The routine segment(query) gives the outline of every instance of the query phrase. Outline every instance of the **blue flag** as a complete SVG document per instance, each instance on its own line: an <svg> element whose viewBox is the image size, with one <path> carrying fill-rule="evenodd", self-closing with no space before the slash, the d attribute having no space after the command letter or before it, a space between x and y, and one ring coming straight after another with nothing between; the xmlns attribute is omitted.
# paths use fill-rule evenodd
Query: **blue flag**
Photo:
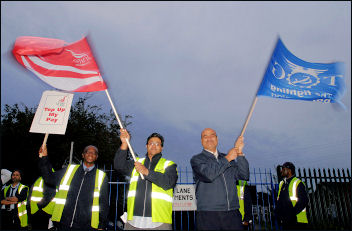
<svg viewBox="0 0 352 231"><path fill-rule="evenodd" d="M318 63L310 63L302 60L293 55L283 44L280 38L279 38L264 77L257 93L258 96L267 96L275 98L301 100L325 102L326 103L334 103L336 102L343 105L340 101L346 90L344 75L344 64L340 62L326 64Z"/></svg>

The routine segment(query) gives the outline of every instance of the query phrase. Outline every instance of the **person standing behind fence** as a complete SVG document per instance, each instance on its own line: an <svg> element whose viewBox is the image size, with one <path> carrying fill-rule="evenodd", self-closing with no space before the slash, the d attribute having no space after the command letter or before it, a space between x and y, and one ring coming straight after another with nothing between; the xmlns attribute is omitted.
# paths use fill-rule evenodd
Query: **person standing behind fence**
<svg viewBox="0 0 352 231"><path fill-rule="evenodd" d="M176 184L178 178L177 165L172 161L164 159L161 152L163 148L164 139L159 133L154 133L149 136L146 143L147 153L144 158L137 158L136 162L127 159L128 153L128 145L126 139L131 139L126 129L120 129L120 138L122 143L115 156L114 161L114 168L118 171L127 176L131 176L127 202L127 221L125 225L125 230L149 229L162 230L172 230L172 212L173 190ZM139 176L143 173L144 179Z"/></svg>
<svg viewBox="0 0 352 231"><path fill-rule="evenodd" d="M98 169L95 163L98 158L98 150L95 146L91 145L85 147L82 154L83 160L82 165L70 164L65 168L52 173L52 167L49 161L47 151L46 145L39 150L39 168L45 183L54 187L59 187L54 199L55 203L51 219L59 229L68 230L68 229L91 230L98 229L102 230L106 228L109 209L109 202L108 181L105 172Z"/></svg>
<svg viewBox="0 0 352 231"><path fill-rule="evenodd" d="M294 229L307 229L308 222L306 212L306 207L308 204L308 197L306 192L304 183L295 176L295 167L293 163L289 162L285 162L281 167L281 175L283 178L279 185L279 189L277 199L277 204L275 209L275 213L277 217L279 223L283 228L285 230Z"/></svg>
<svg viewBox="0 0 352 231"><path fill-rule="evenodd" d="M26 205L28 193L28 186L21 184L20 182L23 176L22 171L17 169L12 172L11 179L12 183L4 188L1 192L1 228L4 230L9 229L13 229L17 230L22 229L27 229L28 223L28 219Z"/></svg>
<svg viewBox="0 0 352 231"><path fill-rule="evenodd" d="M240 207L239 210L242 216L242 223L244 230L252 230L252 216L253 218L252 209L252 203L251 196L247 181L241 180L237 180L239 181L236 181L237 190L237 194L239 199L239 203Z"/></svg>
<svg viewBox="0 0 352 231"><path fill-rule="evenodd" d="M239 210L240 206L237 194L236 180L249 180L249 165L242 151L244 144L242 135L237 140L234 146L227 154L221 153L217 150L218 140L216 132L210 128L205 128L201 134L201 139L203 150L200 154L193 156L190 161L192 167L194 180L196 185L197 213L196 218L197 230L242 230L242 216Z"/></svg>

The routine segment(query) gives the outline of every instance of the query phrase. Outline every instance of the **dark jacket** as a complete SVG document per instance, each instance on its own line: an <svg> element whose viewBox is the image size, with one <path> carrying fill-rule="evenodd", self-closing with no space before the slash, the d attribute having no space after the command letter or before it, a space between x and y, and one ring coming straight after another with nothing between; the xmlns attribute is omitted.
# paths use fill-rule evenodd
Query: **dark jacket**
<svg viewBox="0 0 352 231"><path fill-rule="evenodd" d="M236 180L249 180L249 166L248 162L244 156L238 156L235 161L228 162L224 153L219 153L218 159L210 152L203 150L201 153L192 157L190 162L193 170L193 176L196 186L197 210L200 211L226 211L239 209L239 202L237 194Z"/></svg>
<svg viewBox="0 0 352 231"><path fill-rule="evenodd" d="M3 213L2 223L0 225L0 230L5 229L3 230L14 229L18 230L22 229L20 224L20 220L18 214L18 204L19 203L27 199L28 188L26 185L26 187L22 189L20 193L19 192L19 186L14 196L18 199L18 203L13 204L15 208L10 211L7 211L2 209L1 213ZM0 200L4 200L5 198L10 196L10 187L7 191L5 196L4 194L5 186L1 192L1 196ZM10 205L5 205L5 209L10 207ZM6 187L9 186L8 184Z"/></svg>
<svg viewBox="0 0 352 231"><path fill-rule="evenodd" d="M93 200L96 172L96 166L90 172L85 172L81 164L73 177L67 196L66 202L60 222L61 228L67 228L71 227L77 229L87 230L91 229L91 220ZM54 172L51 171L51 165L47 156L45 156L39 159L39 165L40 171L45 183L54 187L59 186L62 178L66 172L67 168ZM108 179L105 177L101 188L99 200L99 223L98 228L104 229L107 224L107 219L109 210L108 185Z"/></svg>
<svg viewBox="0 0 352 231"><path fill-rule="evenodd" d="M161 153L154 155L151 162L146 154L144 165L149 171L148 176L144 176L146 180L142 180L140 175L137 182L137 186L135 198L134 216L152 217L151 208L151 200L152 184L155 184L165 190L167 190L175 187L178 177L177 173L176 164L167 167L164 174L159 172L154 171L156 165L162 156ZM114 162L114 168L122 174L130 177L133 169L134 169L134 160L127 160L128 151L119 149L118 150L115 155Z"/></svg>
<svg viewBox="0 0 352 231"><path fill-rule="evenodd" d="M298 214L307 206L308 202L308 197L303 183L299 183L297 189L297 197L298 199L296 204L294 208L289 197L289 185L291 181L294 177L290 178L284 181L284 182L282 186L279 198L275 209L275 213L277 217L279 222L284 225L289 225L298 223L297 222L297 217L296 215Z"/></svg>
<svg viewBox="0 0 352 231"><path fill-rule="evenodd" d="M17 190L15 194L15 198L16 196L18 200L18 203L23 201L27 199L28 189L28 187L26 187L22 189L20 193L18 193L19 189L19 187ZM9 186L8 184L7 186L2 189L4 190L1 190L0 200L4 200L7 197L9 197L10 191L11 189L9 188L6 193L6 197L4 194L5 188ZM16 212L17 215L18 213L18 209L17 204L14 204L14 209ZM2 205L1 206L2 208Z"/></svg>
<svg viewBox="0 0 352 231"><path fill-rule="evenodd" d="M253 220L252 207L252 201L250 191L248 186L245 186L244 193L244 216L243 221L245 221L250 222L248 221Z"/></svg>

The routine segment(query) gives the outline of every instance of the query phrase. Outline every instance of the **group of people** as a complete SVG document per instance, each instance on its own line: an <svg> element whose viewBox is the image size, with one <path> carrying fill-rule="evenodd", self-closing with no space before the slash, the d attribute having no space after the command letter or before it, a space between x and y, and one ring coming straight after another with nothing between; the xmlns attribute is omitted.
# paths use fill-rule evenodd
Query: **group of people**
<svg viewBox="0 0 352 231"><path fill-rule="evenodd" d="M108 180L104 171L98 169L95 163L98 158L98 148L92 145L85 147L82 154L83 161L81 165L71 164L60 170L54 171L48 157L48 149L44 144L39 150L39 167L41 175L30 189L20 183L22 175L20 170L13 171L11 177L12 183L2 188L1 195L1 217L2 229L26 229L29 219L33 229L47 229L51 227L61 230L79 229L84 230L103 230L107 228L109 208ZM249 179L249 164L243 152L244 140L242 136L238 137L233 147L226 154L217 150L218 138L214 129L206 128L201 133L202 152L192 157L190 161L192 168L197 202L196 225L198 230L241 230L246 229L251 221L251 208L246 201L249 194L247 183ZM146 153L144 157L136 157L135 161L128 157L128 143L130 136L126 129L120 129L121 145L114 156L114 168L121 173L130 178L127 200L127 213L122 218L125 223L124 230L172 230L172 212L173 192L178 178L177 165L162 154L164 139L159 133L153 133L146 139ZM282 175L285 179L280 183L277 203L278 215L284 229L297 228L301 224L307 223L305 208L308 201L303 183L295 177L294 164L287 162L282 167ZM44 226L35 226L36 221L46 221Z"/></svg>

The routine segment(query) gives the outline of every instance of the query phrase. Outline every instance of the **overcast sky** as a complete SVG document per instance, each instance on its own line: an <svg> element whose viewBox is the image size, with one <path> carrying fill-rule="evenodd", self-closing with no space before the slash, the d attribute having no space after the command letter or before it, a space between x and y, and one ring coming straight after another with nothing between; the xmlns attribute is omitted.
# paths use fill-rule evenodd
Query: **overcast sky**
<svg viewBox="0 0 352 231"><path fill-rule="evenodd" d="M33 36L62 39L70 44L89 34L95 57L121 119L126 115L132 115L131 124L128 128L133 136L131 143L138 155L144 155L146 138L153 132L160 132L165 138L163 153L166 158L173 160L181 167L190 167L189 161L192 156L201 152L200 134L205 127L216 129L219 140L219 151L226 152L232 147L235 140L240 133L279 36L287 48L296 56L308 62L323 63L344 62L346 66L345 75L347 90L341 101L346 107L345 112L333 104L259 97L245 134L245 153L251 168L271 168L286 161L291 161L298 167L351 168L351 3L346 1L296 2L128 2L37 1L13 2L1 1L1 110L5 104L23 103L29 107L37 107L44 90L55 90L17 63L11 53L16 38L20 36ZM89 102L108 111L111 107L105 92L95 92ZM75 93L74 100L85 94Z"/></svg>

